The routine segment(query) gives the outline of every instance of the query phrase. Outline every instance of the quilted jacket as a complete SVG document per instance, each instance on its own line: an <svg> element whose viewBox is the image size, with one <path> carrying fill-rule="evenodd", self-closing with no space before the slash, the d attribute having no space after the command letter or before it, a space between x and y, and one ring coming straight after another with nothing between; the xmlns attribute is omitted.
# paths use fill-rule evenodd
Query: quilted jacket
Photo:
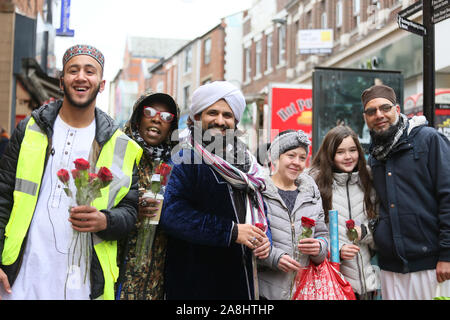
<svg viewBox="0 0 450 320"><path fill-rule="evenodd" d="M278 192L277 188L273 183L269 176L266 180L266 189L263 194L268 210L268 218L271 224L273 247L268 258L260 262L259 277L260 289L261 295L270 300L288 300L291 295L291 282L293 273L286 273L278 269L278 261L282 255L288 254L293 258L299 234L301 233L301 217L305 216L316 221L313 237L324 239L319 255L311 258L314 263L319 264L324 260L328 252L327 244L329 235L328 230L325 224L320 193L314 180L309 176L305 174L301 174L298 179L298 188L299 192L292 212L290 212ZM291 229L293 224L294 230Z"/></svg>

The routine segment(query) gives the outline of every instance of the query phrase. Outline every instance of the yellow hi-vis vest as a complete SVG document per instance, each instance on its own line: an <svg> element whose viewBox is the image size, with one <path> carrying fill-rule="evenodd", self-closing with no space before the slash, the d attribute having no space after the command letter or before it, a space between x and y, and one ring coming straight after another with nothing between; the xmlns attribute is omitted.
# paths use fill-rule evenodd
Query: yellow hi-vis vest
<svg viewBox="0 0 450 320"><path fill-rule="evenodd" d="M48 141L47 137L31 117L27 125L20 150L17 164L15 188L13 195L14 202L9 221L5 228L5 239L2 260L3 265L11 265L17 260L24 239L27 233L37 202L41 182L44 170ZM128 192L131 186L133 167L134 163L138 165L142 154L142 150L137 143L132 140L118 129L103 147L96 164L96 170L103 166L107 167L113 172L114 178L108 187L101 189L101 196L91 203L97 210L110 209L116 206ZM103 299L114 300L114 286L119 272L116 260L117 254L117 241L103 241L93 245L101 266L105 283L103 295ZM115 172L121 172L121 176L116 176Z"/></svg>

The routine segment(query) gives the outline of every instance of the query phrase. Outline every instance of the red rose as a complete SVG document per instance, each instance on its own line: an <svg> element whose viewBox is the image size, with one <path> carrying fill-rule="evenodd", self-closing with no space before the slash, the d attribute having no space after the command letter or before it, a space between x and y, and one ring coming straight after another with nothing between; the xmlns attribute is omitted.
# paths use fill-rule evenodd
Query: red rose
<svg viewBox="0 0 450 320"><path fill-rule="evenodd" d="M168 176L169 175L171 171L171 167L168 165L164 163L161 163L159 167L159 170L160 174L164 176Z"/></svg>
<svg viewBox="0 0 450 320"><path fill-rule="evenodd" d="M91 167L90 166L89 162L82 158L81 158L74 160L75 167L76 169L81 170L87 170Z"/></svg>
<svg viewBox="0 0 450 320"><path fill-rule="evenodd" d="M57 173L57 175L60 181L64 183L64 184L68 182L70 178L69 173L66 169L60 169Z"/></svg>
<svg viewBox="0 0 450 320"><path fill-rule="evenodd" d="M110 182L113 180L113 176L111 172L108 168L104 167L101 167L97 174L98 178L103 182Z"/></svg>
<svg viewBox="0 0 450 320"><path fill-rule="evenodd" d="M75 169L74 169L72 170L71 171L71 172L73 179L77 179L80 175L79 174L79 170Z"/></svg>
<svg viewBox="0 0 450 320"><path fill-rule="evenodd" d="M265 227L263 223L255 223L255 226L259 228L260 230L265 231Z"/></svg>
<svg viewBox="0 0 450 320"><path fill-rule="evenodd" d="M96 177L97 179L97 174L93 173L89 173L89 182L92 182Z"/></svg>
<svg viewBox="0 0 450 320"><path fill-rule="evenodd" d="M312 228L314 225L315 227L315 220L311 219L307 217L303 216L301 219L302 225L303 227Z"/></svg>
<svg viewBox="0 0 450 320"><path fill-rule="evenodd" d="M351 219L346 221L346 225L347 229L353 229L355 225L355 224L354 220Z"/></svg>

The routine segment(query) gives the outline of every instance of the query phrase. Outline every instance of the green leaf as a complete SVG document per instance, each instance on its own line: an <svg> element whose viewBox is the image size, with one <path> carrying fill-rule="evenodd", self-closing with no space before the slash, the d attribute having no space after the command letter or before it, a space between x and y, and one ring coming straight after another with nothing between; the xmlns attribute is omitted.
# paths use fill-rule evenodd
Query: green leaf
<svg viewBox="0 0 450 320"><path fill-rule="evenodd" d="M155 195L155 197L157 193L158 194L161 188L161 186L160 182L156 181L152 181L151 186L151 190Z"/></svg>
<svg viewBox="0 0 450 320"><path fill-rule="evenodd" d="M71 198L72 198L72 194L71 190L67 187L63 188L63 189L68 197Z"/></svg>
<svg viewBox="0 0 450 320"><path fill-rule="evenodd" d="M87 187L89 184L89 174L87 170L81 170L80 172L81 186L83 187Z"/></svg>
<svg viewBox="0 0 450 320"><path fill-rule="evenodd" d="M300 236L298 240L309 238L313 237L312 236L312 230L311 228L307 228L303 227L303 230L301 235Z"/></svg>
<svg viewBox="0 0 450 320"><path fill-rule="evenodd" d="M347 230L347 235L348 239L354 243L355 245L357 242L358 238L358 234L356 230L356 229L352 228L354 229L351 229Z"/></svg>

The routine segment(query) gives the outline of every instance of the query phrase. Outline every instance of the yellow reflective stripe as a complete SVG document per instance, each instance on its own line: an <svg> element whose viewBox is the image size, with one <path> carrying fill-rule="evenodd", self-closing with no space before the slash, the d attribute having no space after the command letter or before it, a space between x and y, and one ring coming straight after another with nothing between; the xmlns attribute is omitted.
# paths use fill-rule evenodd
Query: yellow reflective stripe
<svg viewBox="0 0 450 320"><path fill-rule="evenodd" d="M5 228L5 237L4 248L2 254L2 263L5 265L12 265L17 259L24 239L30 225L36 204L43 172L48 142L46 135L45 136L35 122L31 117L26 128L24 136L19 153L16 170L16 178L15 189L13 193L13 205L9 221Z"/></svg>

